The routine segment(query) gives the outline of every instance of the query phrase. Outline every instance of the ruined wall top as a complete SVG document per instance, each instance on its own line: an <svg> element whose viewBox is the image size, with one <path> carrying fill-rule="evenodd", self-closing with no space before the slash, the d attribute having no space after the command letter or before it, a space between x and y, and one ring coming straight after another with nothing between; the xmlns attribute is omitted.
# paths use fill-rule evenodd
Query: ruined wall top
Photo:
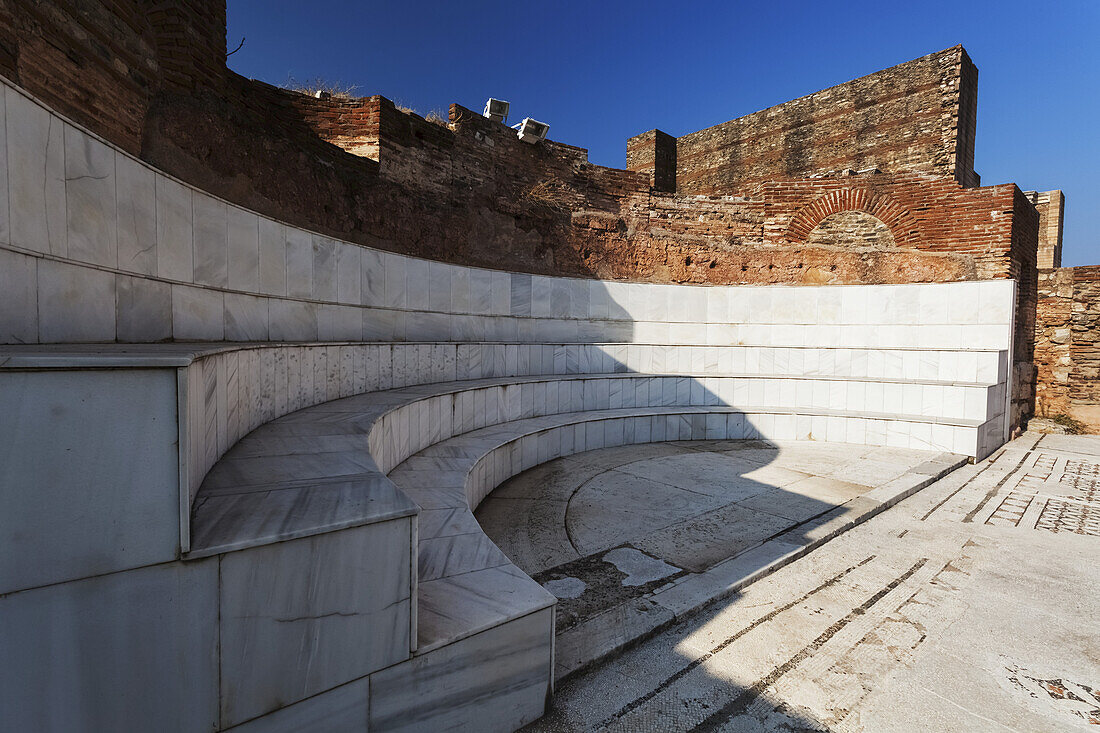
<svg viewBox="0 0 1100 733"><path fill-rule="evenodd" d="M956 46L727 122L676 138L674 154L660 149L659 131L644 133L628 140L627 168L652 174L657 187L686 194L731 194L759 181L827 175L876 168L887 173L922 172L955 179L965 187L978 186L980 177L973 171L978 71L961 46ZM674 188L660 185L662 180L674 182Z"/></svg>

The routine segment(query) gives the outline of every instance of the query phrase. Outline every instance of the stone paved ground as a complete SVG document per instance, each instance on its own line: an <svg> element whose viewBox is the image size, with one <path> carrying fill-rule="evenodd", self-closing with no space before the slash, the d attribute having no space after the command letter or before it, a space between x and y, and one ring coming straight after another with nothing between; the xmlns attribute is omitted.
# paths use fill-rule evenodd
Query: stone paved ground
<svg viewBox="0 0 1100 733"><path fill-rule="evenodd" d="M1024 435L986 461L959 469L916 495L703 611L697 612L614 659L559 684L549 715L528 728L532 731L778 731L801 730L872 731L1004 731L1100 730L1100 540L1094 523L1100 510L1100 437Z"/></svg>
<svg viewBox="0 0 1100 733"><path fill-rule="evenodd" d="M521 474L494 491L478 510L477 517L486 532L511 560L559 597L557 620L559 632L644 595L686 575L702 573L722 561L737 557L778 535L796 543L818 517L841 506L855 518L863 509L855 499L908 473L924 478L959 464L963 458L929 451L810 442L770 443L759 441L687 441L608 448L559 459Z"/></svg>

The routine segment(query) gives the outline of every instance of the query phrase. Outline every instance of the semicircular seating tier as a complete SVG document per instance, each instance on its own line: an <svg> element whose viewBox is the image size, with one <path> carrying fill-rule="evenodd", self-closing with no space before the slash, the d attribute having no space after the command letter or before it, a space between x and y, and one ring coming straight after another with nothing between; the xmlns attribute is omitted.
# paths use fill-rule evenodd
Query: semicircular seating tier
<svg viewBox="0 0 1100 733"><path fill-rule="evenodd" d="M983 458L1004 442L1008 432L1015 283L1009 280L914 285L713 287L558 278L450 265L361 247L274 221L175 182L4 84L8 225L0 233L0 273L17 273L6 290L0 366L2 443L9 450L0 527L8 550L0 560L0 616L16 636L31 671L0 693L0 706L34 721L45 708L119 729L177 729L324 728L513 730L541 715L553 685L555 598L511 563L483 533L472 511L502 481L544 461L606 446L695 439L817 440L935 450ZM31 652L60 643L61 628L86 649L45 692L34 687L54 663ZM42 611L64 615L61 625L38 623ZM116 649L107 639L135 640Z"/></svg>

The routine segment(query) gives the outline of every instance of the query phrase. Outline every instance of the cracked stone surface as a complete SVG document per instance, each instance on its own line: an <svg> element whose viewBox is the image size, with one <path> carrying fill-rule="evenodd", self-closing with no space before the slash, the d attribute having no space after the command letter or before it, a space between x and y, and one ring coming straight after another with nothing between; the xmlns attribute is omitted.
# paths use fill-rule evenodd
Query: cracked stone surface
<svg viewBox="0 0 1100 733"><path fill-rule="evenodd" d="M922 473L930 464L942 471L944 454L929 451L811 442L770 443L763 441L684 441L610 448L565 457L531 469L498 487L478 508L476 516L488 535L511 560L559 598L557 626L559 632L638 598L685 574L696 574L742 554L783 533L798 535L816 518L906 473Z"/></svg>
<svg viewBox="0 0 1100 733"><path fill-rule="evenodd" d="M1100 462L1100 440L1027 433L982 463L963 467L893 507L708 608L686 616L633 649L560 683L547 716L528 727L528 731L914 731L1049 731L1100 730L1100 574L1096 570L1100 539L1071 521L1057 532L1037 524L1051 497L1087 499ZM1014 494L1032 496L1019 521L1003 521L1006 498Z"/></svg>

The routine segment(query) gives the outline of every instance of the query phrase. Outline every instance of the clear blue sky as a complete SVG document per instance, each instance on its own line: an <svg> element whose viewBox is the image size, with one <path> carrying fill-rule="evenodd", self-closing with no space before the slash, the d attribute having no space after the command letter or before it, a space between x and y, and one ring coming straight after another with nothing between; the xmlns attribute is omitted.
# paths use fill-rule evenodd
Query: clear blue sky
<svg viewBox="0 0 1100 733"><path fill-rule="evenodd" d="M979 69L978 129L975 167L986 185L1015 181L1023 190L1063 189L1067 197L1064 265L1100 263L1100 0L878 1L671 2L623 1L361 2L265 0L228 0L228 42L230 50L245 36L244 48L229 58L229 66L240 74L272 83L319 78L357 86L356 95L380 94L425 114L456 102L479 111L489 95L511 101L513 120L528 116L550 123L552 139L588 148L593 163L623 168L626 138L656 127L676 136L691 132L962 42Z"/></svg>

